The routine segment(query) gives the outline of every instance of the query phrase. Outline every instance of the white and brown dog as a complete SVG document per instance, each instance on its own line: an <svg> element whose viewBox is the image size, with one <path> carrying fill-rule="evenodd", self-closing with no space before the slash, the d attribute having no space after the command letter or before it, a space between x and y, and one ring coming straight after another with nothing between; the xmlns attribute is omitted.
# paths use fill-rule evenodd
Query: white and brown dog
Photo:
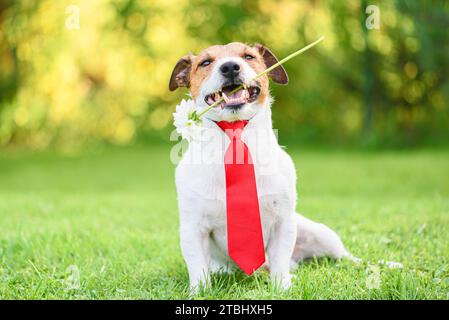
<svg viewBox="0 0 449 320"><path fill-rule="evenodd" d="M172 91L179 87L188 87L198 110L203 110L222 97L226 100L205 114L202 124L221 139L207 139L190 144L186 153L176 168L176 182L180 214L180 235L182 252L189 271L191 290L196 290L200 284L208 285L210 272L229 271L235 265L228 255L227 245L225 173L223 163L223 156L230 140L215 123L219 121L249 120L242 137L252 154L256 179L265 250L272 281L286 290L291 284L290 270L301 260L312 257L329 256L335 258L353 258L345 248L337 234L325 225L314 222L296 213L296 170L290 157L279 145L272 127L271 112L271 101L269 90L269 76L275 83L288 84L287 72L280 66L252 83L248 83L254 76L276 63L277 59L270 50L261 45L250 46L240 43L231 43L226 45L218 45L207 48L198 55L188 55L181 58L176 65L171 76L169 87ZM233 94L232 91L241 84L247 85ZM192 157L203 161L191 161ZM218 161L209 161L212 157Z"/></svg>

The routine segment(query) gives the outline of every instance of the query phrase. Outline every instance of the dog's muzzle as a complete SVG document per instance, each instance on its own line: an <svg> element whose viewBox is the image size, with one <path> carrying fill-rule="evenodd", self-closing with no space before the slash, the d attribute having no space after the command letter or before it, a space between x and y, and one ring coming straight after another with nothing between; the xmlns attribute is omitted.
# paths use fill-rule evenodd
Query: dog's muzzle
<svg viewBox="0 0 449 320"><path fill-rule="evenodd" d="M238 77L232 79L232 80L228 78L223 84L220 90L216 92L206 95L205 100L208 105L212 105L217 101L223 98L224 101L218 104L217 107L234 109L238 109L247 103L251 103L255 101L258 97L261 91L260 87L256 82L250 86L244 86L235 92L238 87L243 85L243 81Z"/></svg>

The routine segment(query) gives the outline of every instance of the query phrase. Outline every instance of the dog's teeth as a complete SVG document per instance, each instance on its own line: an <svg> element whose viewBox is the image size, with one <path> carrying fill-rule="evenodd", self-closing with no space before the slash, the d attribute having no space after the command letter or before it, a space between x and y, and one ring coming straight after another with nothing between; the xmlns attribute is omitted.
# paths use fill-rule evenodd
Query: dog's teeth
<svg viewBox="0 0 449 320"><path fill-rule="evenodd" d="M223 92L222 91L222 96L225 102L227 103L229 100L229 99L225 93Z"/></svg>

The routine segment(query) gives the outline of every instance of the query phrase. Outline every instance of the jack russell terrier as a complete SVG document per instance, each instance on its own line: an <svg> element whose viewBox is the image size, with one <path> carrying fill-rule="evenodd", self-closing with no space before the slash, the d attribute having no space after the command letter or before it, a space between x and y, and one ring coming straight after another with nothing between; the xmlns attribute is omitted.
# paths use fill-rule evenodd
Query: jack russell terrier
<svg viewBox="0 0 449 320"><path fill-rule="evenodd" d="M292 160L279 144L272 126L271 113L271 99L269 89L269 77L274 83L288 84L288 76L282 65L248 84L255 76L276 63L277 59L269 49L259 44L251 46L235 42L224 45L217 45L207 48L198 55L188 55L181 58L174 67L169 85L171 91L181 87L187 87L198 111L204 110L219 99L225 100L204 115L202 126L219 138L191 142L183 158L176 167L176 183L180 216L180 236L182 253L188 268L191 289L195 292L201 285L206 286L210 284L210 274L214 272L230 272L236 265L243 266L237 260L238 245L251 247L255 255L261 255L249 274L263 264L269 270L272 284L283 289L289 289L292 279L290 271L301 261L307 258L329 256L337 259L344 258L355 259L345 248L338 235L325 225L314 222L296 213L296 171ZM250 183L236 191L238 200L233 201L227 190L231 179L224 164L227 150L231 143L231 136L224 132L222 125L243 121L244 127L239 138L240 146L250 151L252 164L249 173L255 176L255 188ZM235 236L243 243L232 244L233 257L229 254L231 249L229 228L231 224L229 207L239 208L239 202L250 203L254 193L258 198L249 207L255 208L258 215L249 215L253 210L241 206L235 216L234 224L240 224L247 216L246 225L236 226ZM256 230L260 225L260 231L245 235L245 228ZM236 88L244 84L243 88L235 92ZM201 161L191 161L198 156Z"/></svg>

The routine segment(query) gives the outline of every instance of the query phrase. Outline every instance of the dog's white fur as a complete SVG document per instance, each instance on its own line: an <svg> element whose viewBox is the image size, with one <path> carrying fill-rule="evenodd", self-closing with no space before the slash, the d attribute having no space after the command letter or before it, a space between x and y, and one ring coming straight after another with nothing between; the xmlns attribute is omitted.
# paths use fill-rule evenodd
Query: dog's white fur
<svg viewBox="0 0 449 320"><path fill-rule="evenodd" d="M227 244L225 175L223 161L225 151L230 140L213 121L250 120L243 132L242 139L250 149L254 164L259 200L264 242L267 259L266 265L270 271L272 282L284 289L290 288L291 282L290 270L301 260L312 257L329 256L335 258L351 257L336 233L326 226L312 221L296 213L296 172L292 159L279 145L272 127L271 112L271 98L267 97L263 105L259 105L257 101L245 105L238 111L216 108L207 113L202 125L220 139L192 142L176 169L176 182L180 214L180 235L182 252L188 268L191 289L196 290L201 284L208 285L210 272L230 271L235 265L228 255ZM223 63L231 59L241 64L243 80L248 82L256 73L243 59L233 57L217 61L209 77L202 83L200 93L195 101L198 109L203 109L207 106L203 99L206 95L221 88L223 81L217 69ZM198 159L198 155L203 159L199 163L190 161L194 158ZM206 161L213 158L222 161ZM209 157L212 152L216 157Z"/></svg>

